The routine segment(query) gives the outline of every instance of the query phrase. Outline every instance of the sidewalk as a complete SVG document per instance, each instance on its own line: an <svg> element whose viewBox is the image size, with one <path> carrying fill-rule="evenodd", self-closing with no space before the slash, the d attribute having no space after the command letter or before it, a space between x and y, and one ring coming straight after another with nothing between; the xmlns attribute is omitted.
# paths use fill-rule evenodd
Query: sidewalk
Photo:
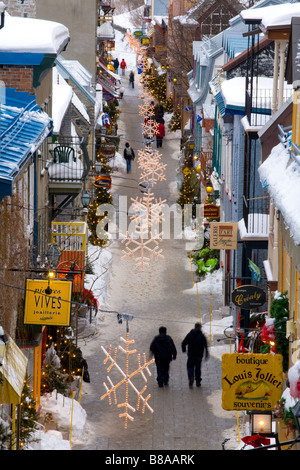
<svg viewBox="0 0 300 470"><path fill-rule="evenodd" d="M90 384L84 383L81 403L88 415L87 444L75 445L74 450L221 450L222 441L227 437L232 437L232 449L238 446L236 413L223 410L221 406L221 360L212 354L207 362L203 361L202 387L189 388L186 370L186 354L181 353L181 341L199 318L197 292L192 291L191 266L184 240L176 240L172 238L161 242L164 258L153 262L142 272L132 261L121 260L123 245L120 240L114 240L110 248L113 257L106 309L132 315L133 319L129 323L129 338L136 341L130 348L148 356L150 343L161 325L166 326L177 347L177 360L171 363L169 387L157 388L155 363L149 367L152 373L147 384L147 394L152 394L149 403L154 410L153 414L146 410L143 415L140 410L133 413L134 421L128 423L128 428L124 430L124 419L119 417L121 410L112 402L110 406L107 399L99 399L106 392L102 382L107 382L107 374L115 384L121 379L114 367L108 375L101 346L107 350L112 344L112 352L121 344L120 337L126 338L126 323L119 324L115 314L103 313L103 320L98 322L98 334L91 340L82 342L80 346L88 363L91 380ZM129 88L127 76L123 81L126 90L121 105L118 133L124 135L123 145L127 140L137 153L129 178L139 179L137 152L143 145L141 118L138 113L138 84L135 89ZM178 167L179 140L167 131L161 151L163 163L167 163L166 181L157 183L153 189L155 198L167 199L168 204L176 203L176 171ZM119 202L117 195L126 195L130 206L130 198L143 197L133 183L127 184L125 180L118 180L117 185L134 186L130 188L119 186L114 193L115 203ZM212 299L212 319L216 321L223 319L222 299L220 294L213 294ZM210 293L200 296L201 321L204 325L210 318ZM136 405L136 395L129 395L129 403ZM140 391L145 383L137 378L137 387ZM212 336L212 346L217 345L216 340ZM135 370L133 354L131 367ZM123 358L118 350L117 358ZM124 172L118 174L127 177ZM231 448L229 441L227 448Z"/></svg>

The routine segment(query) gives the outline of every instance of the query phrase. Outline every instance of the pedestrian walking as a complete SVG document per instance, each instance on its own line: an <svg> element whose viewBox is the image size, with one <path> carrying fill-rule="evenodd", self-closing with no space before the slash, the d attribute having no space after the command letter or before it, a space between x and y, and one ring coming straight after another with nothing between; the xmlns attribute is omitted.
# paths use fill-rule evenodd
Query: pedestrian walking
<svg viewBox="0 0 300 470"><path fill-rule="evenodd" d="M124 59L125 58L123 58L120 64L120 65L122 72L123 77L125 74L125 70L127 65Z"/></svg>
<svg viewBox="0 0 300 470"><path fill-rule="evenodd" d="M165 135L165 127L163 122L161 121L163 120L158 120L158 127L156 131L156 138L157 148L161 148L162 146L163 138Z"/></svg>
<svg viewBox="0 0 300 470"><path fill-rule="evenodd" d="M123 154L125 161L126 159L127 168L127 172L128 174L131 170L131 161L134 160L135 156L134 150L133 150L128 142L126 142Z"/></svg>
<svg viewBox="0 0 300 470"><path fill-rule="evenodd" d="M133 89L134 87L134 77L135 79L134 74L134 73L135 72L131 71L129 77L129 84L133 85L132 86Z"/></svg>
<svg viewBox="0 0 300 470"><path fill-rule="evenodd" d="M118 75L119 62L118 58L114 59L113 62L116 75L117 73Z"/></svg>
<svg viewBox="0 0 300 470"><path fill-rule="evenodd" d="M169 381L169 369L171 360L176 360L177 352L175 345L171 336L167 335L167 328L162 326L159 329L159 335L155 336L150 346L150 350L154 355L157 371L157 380L159 387L167 386Z"/></svg>
<svg viewBox="0 0 300 470"><path fill-rule="evenodd" d="M119 90L120 95L120 99L122 99L125 91L125 88L124 87L120 87Z"/></svg>
<svg viewBox="0 0 300 470"><path fill-rule="evenodd" d="M201 375L201 365L204 352L206 360L208 357L208 352L207 341L205 336L200 329L202 329L201 324L197 321L194 328L187 334L182 343L182 352L186 352L186 347L188 347L187 356L187 372L190 386L193 386L194 378L196 381L196 385L200 387L202 378Z"/></svg>

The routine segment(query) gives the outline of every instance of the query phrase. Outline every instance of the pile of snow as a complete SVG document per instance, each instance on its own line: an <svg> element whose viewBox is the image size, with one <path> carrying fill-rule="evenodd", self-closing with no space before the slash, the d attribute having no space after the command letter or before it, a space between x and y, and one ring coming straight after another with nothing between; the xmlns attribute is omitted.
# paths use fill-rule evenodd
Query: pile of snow
<svg viewBox="0 0 300 470"><path fill-rule="evenodd" d="M52 430L47 431L49 432L37 431L32 438L36 439L36 442L31 442L29 446L28 446L26 450L71 450L71 446L69 440L64 440L62 434L58 431Z"/></svg>
<svg viewBox="0 0 300 470"><path fill-rule="evenodd" d="M77 400L63 396L63 395L55 391L55 392L43 395L41 398L41 407L43 412L51 414L53 421L57 423L59 429L66 431L70 431L71 427L71 419L72 421L72 436L79 438L83 436L85 430L87 415L86 411L81 406Z"/></svg>

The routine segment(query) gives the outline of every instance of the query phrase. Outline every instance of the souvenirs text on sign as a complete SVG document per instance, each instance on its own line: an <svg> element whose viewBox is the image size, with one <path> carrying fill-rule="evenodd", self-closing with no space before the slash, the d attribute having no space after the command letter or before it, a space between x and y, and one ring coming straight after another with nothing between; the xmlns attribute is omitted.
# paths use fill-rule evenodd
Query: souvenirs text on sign
<svg viewBox="0 0 300 470"><path fill-rule="evenodd" d="M210 248L214 249L237 250L237 223L231 222L211 222L210 227Z"/></svg>
<svg viewBox="0 0 300 470"><path fill-rule="evenodd" d="M235 353L231 354L224 354L222 357L222 407L226 410L269 411L273 410L278 401L281 397L282 391L282 375L283 371L282 366L282 356L279 354L244 354Z"/></svg>
<svg viewBox="0 0 300 470"><path fill-rule="evenodd" d="M43 325L69 326L70 324L71 301L72 289L72 281L49 280L26 280L26 290L24 324ZM46 291L47 287L51 289L51 293L47 295Z"/></svg>
<svg viewBox="0 0 300 470"><path fill-rule="evenodd" d="M261 307L266 301L266 294L264 290L254 285L242 285L232 291L232 301L237 307L248 310L255 308Z"/></svg>

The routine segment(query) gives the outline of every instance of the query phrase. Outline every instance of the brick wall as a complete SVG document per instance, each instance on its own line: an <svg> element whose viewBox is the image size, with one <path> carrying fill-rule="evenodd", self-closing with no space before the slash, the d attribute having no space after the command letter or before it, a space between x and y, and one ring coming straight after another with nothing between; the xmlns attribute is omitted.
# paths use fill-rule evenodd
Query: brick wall
<svg viewBox="0 0 300 470"><path fill-rule="evenodd" d="M7 11L11 16L15 16L30 17L35 18L36 16L36 1L34 0L5 0L5 2L4 2L7 6Z"/></svg>
<svg viewBox="0 0 300 470"><path fill-rule="evenodd" d="M14 88L18 91L25 91L31 94L34 94L33 85L33 66L8 65L0 65L0 80L4 80L6 87Z"/></svg>

